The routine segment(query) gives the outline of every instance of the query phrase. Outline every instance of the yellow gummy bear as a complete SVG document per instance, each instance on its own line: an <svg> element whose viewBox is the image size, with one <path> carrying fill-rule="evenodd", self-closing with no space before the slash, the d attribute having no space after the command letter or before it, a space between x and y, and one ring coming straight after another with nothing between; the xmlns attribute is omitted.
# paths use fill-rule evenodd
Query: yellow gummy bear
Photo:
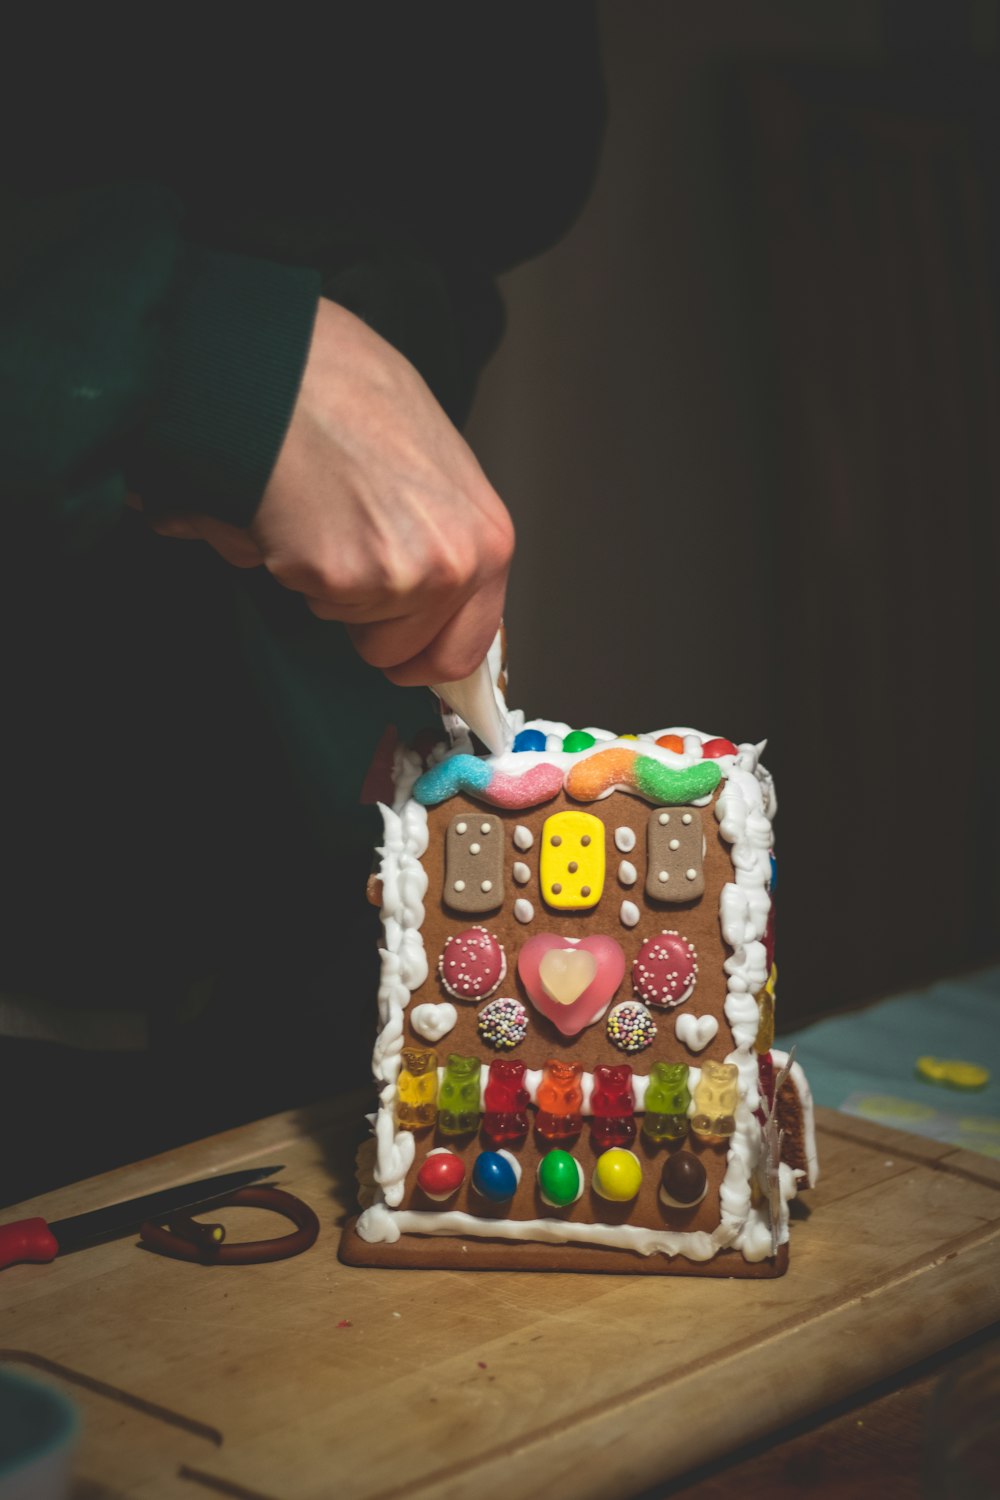
<svg viewBox="0 0 1000 1500"><path fill-rule="evenodd" d="M419 1130L434 1123L437 1115L437 1097L438 1085L436 1052L432 1049L410 1048L404 1047L402 1051L402 1067L397 1080L396 1121L400 1129Z"/></svg>
<svg viewBox="0 0 1000 1500"><path fill-rule="evenodd" d="M987 1068L966 1061L941 1059L928 1056L923 1056L917 1059L916 1071L919 1076L927 1081L966 1091L976 1090L986 1087L990 1080L990 1074Z"/></svg>
<svg viewBox="0 0 1000 1500"><path fill-rule="evenodd" d="M701 1075L694 1091L695 1112L691 1120L691 1129L695 1135L708 1142L719 1142L730 1136L736 1127L734 1115L738 1096L738 1071L736 1065L706 1060L702 1067Z"/></svg>
<svg viewBox="0 0 1000 1500"><path fill-rule="evenodd" d="M605 876L605 830L602 821L590 813L574 810L556 813L548 817L543 824L539 873L542 894L549 907L561 910L583 910L595 906L601 898Z"/></svg>
<svg viewBox="0 0 1000 1500"><path fill-rule="evenodd" d="M775 1017L777 970L776 964L772 963L770 974L765 986L759 991L756 997L759 1015L758 1028L755 1041L755 1051L762 1055L770 1051L773 1045L775 1033Z"/></svg>

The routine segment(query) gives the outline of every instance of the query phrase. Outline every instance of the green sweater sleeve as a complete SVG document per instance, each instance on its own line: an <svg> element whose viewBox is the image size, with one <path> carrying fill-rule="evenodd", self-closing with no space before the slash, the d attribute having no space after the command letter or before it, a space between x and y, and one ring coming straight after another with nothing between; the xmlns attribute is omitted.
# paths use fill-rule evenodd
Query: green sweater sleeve
<svg viewBox="0 0 1000 1500"><path fill-rule="evenodd" d="M151 507L203 511L240 525L251 519L277 456L294 405L309 344L321 282L316 271L207 250L185 242L180 206L168 191L143 184L123 184L8 209L0 253L0 442L5 464L3 491L7 505L29 512L42 507L59 523L90 526L115 518L130 487Z"/></svg>

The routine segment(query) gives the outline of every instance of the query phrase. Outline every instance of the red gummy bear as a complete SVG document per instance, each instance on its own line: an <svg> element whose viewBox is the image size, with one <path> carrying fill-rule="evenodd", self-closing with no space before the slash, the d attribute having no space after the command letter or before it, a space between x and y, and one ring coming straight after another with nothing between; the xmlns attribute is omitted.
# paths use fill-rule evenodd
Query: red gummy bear
<svg viewBox="0 0 1000 1500"><path fill-rule="evenodd" d="M490 1061L488 1079L484 1092L484 1115L482 1125L483 1132L495 1142L513 1141L524 1138L528 1131L527 1107L531 1097L524 1084L525 1066L524 1062L507 1059Z"/></svg>
<svg viewBox="0 0 1000 1500"><path fill-rule="evenodd" d="M591 1100L592 1126L592 1144L597 1151L630 1145L636 1134L631 1066L627 1064L615 1065L597 1065L594 1069L594 1082Z"/></svg>

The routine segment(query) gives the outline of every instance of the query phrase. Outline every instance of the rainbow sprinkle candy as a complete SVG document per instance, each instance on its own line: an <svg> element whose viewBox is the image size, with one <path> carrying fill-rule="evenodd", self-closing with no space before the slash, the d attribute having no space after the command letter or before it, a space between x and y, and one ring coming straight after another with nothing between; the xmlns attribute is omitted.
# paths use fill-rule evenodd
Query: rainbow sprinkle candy
<svg viewBox="0 0 1000 1500"><path fill-rule="evenodd" d="M657 1033L657 1027L649 1011L639 1003L623 1002L613 1008L608 1017L606 1028L608 1040L622 1052L635 1054L650 1046Z"/></svg>
<svg viewBox="0 0 1000 1500"><path fill-rule="evenodd" d="M477 1021L478 1033L483 1042L499 1051L510 1051L524 1040L528 1027L528 1016L524 1006L518 999L502 997L491 1001L479 1012Z"/></svg>

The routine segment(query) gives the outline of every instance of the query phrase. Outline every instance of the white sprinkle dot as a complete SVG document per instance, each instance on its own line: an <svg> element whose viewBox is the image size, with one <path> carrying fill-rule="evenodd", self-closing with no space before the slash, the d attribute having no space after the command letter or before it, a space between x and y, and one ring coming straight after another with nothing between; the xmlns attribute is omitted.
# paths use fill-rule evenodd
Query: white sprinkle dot
<svg viewBox="0 0 1000 1500"><path fill-rule="evenodd" d="M685 813L682 817L683 824L687 825L691 824L693 815L689 813Z"/></svg>
<svg viewBox="0 0 1000 1500"><path fill-rule="evenodd" d="M659 823L664 826L670 821L670 817L669 813L661 812L658 819Z"/></svg>
<svg viewBox="0 0 1000 1500"><path fill-rule="evenodd" d="M669 873L665 870L658 871L658 880L662 883L666 883L669 878Z"/></svg>
<svg viewBox="0 0 1000 1500"><path fill-rule="evenodd" d="M677 839L671 839L669 842L669 848L673 851L679 850L680 845L680 841Z"/></svg>
<svg viewBox="0 0 1000 1500"><path fill-rule="evenodd" d="M454 882L454 889L457 891L463 891L465 888L465 884L464 880L459 879Z"/></svg>
<svg viewBox="0 0 1000 1500"><path fill-rule="evenodd" d="M477 842L470 843L469 850L470 854L475 855L479 853L481 849L481 845Z"/></svg>
<svg viewBox="0 0 1000 1500"><path fill-rule="evenodd" d="M694 868L691 868L686 871L686 878L690 881L696 880L697 872Z"/></svg>
<svg viewBox="0 0 1000 1500"><path fill-rule="evenodd" d="M485 880L481 882L481 890L484 892L489 892L492 888L492 882L489 880Z"/></svg>
<svg viewBox="0 0 1000 1500"><path fill-rule="evenodd" d="M489 822L485 822L481 824L480 831L483 834L487 834L491 831L491 826Z"/></svg>
<svg viewBox="0 0 1000 1500"><path fill-rule="evenodd" d="M468 824L463 821L456 824L456 832L463 835L467 830Z"/></svg>

